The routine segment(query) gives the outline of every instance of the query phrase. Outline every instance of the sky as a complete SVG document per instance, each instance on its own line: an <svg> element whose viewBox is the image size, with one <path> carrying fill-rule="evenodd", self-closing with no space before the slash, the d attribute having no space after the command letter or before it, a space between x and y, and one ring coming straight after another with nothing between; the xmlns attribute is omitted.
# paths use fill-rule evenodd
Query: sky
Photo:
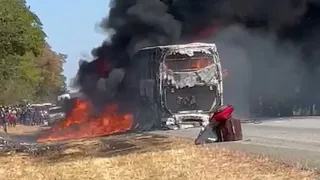
<svg viewBox="0 0 320 180"><path fill-rule="evenodd" d="M37 14L43 24L43 28L48 37L47 40L52 47L54 51L68 55L68 59L64 66L64 74L67 78L67 83L69 84L71 78L73 78L77 72L79 59L85 54L90 56L92 48L99 46L106 37L103 33L99 32L98 25L102 19L108 15L109 7L109 0L96 0L92 1L86 0L79 0L75 1L69 0L27 0L27 4L30 6L32 11Z"/></svg>

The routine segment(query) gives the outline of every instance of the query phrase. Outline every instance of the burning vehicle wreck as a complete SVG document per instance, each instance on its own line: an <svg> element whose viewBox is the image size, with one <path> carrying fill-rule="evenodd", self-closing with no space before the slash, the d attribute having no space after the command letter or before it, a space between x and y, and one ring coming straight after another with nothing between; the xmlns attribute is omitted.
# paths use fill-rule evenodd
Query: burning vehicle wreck
<svg viewBox="0 0 320 180"><path fill-rule="evenodd" d="M124 83L132 96L139 97L139 115L135 118L144 125L143 129L149 129L153 127L165 126L173 129L184 128L199 126L208 124L211 113L221 106L223 102L222 71L219 56L215 44L193 43L188 44L149 47L139 50L133 57L134 64L127 70L124 79ZM134 91L135 95L132 94Z"/></svg>
<svg viewBox="0 0 320 180"><path fill-rule="evenodd" d="M84 72L80 65L79 81L83 85L81 91L84 97L74 100L73 107L67 112L64 121L54 126L42 137L37 142L57 141L80 138L97 137L127 132L132 132L147 131L161 128L180 129L198 126L208 126L210 118L223 104L222 71L218 52L215 44L195 43L188 44L148 47L140 49L134 53L130 59L131 64L124 67L109 67L113 65L101 66L99 59L81 65L87 68ZM102 69L97 75L96 68ZM96 99L99 104L94 104ZM83 71L85 76L81 76Z"/></svg>

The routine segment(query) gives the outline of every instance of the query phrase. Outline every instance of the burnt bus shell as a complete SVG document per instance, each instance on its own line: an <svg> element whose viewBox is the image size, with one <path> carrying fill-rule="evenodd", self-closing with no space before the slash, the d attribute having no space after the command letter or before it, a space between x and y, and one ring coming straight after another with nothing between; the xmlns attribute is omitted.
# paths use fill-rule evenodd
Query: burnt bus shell
<svg viewBox="0 0 320 180"><path fill-rule="evenodd" d="M143 126L142 129L144 130L162 126L164 122L173 117L183 117L186 121L188 118L193 119L197 119L197 121L204 121L203 117L208 117L211 112L215 111L216 108L223 103L222 84L222 75L220 61L217 52L214 48L212 49L213 44L193 43L191 44L181 45L161 46L145 48L137 52L132 58L132 65L126 70L126 74L123 81L124 82L126 91L130 94L130 102L137 105L136 118L137 126ZM165 72L165 65L166 57L174 52L179 52L181 49L192 52L192 51L199 52L203 50L212 50L211 55L214 58L211 66L207 68L208 72L206 72L205 82L201 79L201 75L192 79L191 77L197 75L195 71L190 71L178 72L180 69L173 69L174 72L182 73L181 77L187 76L186 80L190 76L191 80L187 82L185 86L177 84L172 84L172 81L167 80L171 73ZM199 107L186 109L185 111L177 108L177 99L184 95L189 97L193 96L197 96L198 99L202 99ZM204 70L200 72L204 74Z"/></svg>

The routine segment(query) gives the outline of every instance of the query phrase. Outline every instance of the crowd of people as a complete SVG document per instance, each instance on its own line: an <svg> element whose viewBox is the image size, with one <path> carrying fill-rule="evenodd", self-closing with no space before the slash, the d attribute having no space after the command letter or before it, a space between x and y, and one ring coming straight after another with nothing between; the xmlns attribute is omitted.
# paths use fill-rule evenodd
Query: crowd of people
<svg viewBox="0 0 320 180"><path fill-rule="evenodd" d="M15 105L13 106L0 106L0 120L1 125L4 129L5 132L7 132L7 127L10 126L15 126L18 124L33 126L34 125L40 125L44 124L44 122L48 117L48 111L43 107L36 107L28 105Z"/></svg>

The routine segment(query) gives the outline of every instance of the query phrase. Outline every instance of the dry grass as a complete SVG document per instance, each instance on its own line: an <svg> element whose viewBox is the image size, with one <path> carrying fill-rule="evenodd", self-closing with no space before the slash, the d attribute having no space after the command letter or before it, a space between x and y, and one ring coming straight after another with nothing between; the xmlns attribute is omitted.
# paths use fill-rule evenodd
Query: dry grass
<svg viewBox="0 0 320 180"><path fill-rule="evenodd" d="M191 142L178 139L141 135L124 135L100 140L96 139L90 140L79 140L59 145L59 153L53 151L46 155L39 157L33 157L17 154L4 157L0 157L0 179L29 180L83 180L87 179L96 180L171 180L211 180L215 179L228 180L252 180L256 179L269 180L289 179L288 180L316 179L315 174L278 164L267 159L250 156L239 152L234 152L224 149L218 149L207 146L196 146Z"/></svg>
<svg viewBox="0 0 320 180"><path fill-rule="evenodd" d="M8 127L8 134L11 135L21 135L25 134L36 133L44 129L46 129L45 127L33 126L16 125L15 127Z"/></svg>

